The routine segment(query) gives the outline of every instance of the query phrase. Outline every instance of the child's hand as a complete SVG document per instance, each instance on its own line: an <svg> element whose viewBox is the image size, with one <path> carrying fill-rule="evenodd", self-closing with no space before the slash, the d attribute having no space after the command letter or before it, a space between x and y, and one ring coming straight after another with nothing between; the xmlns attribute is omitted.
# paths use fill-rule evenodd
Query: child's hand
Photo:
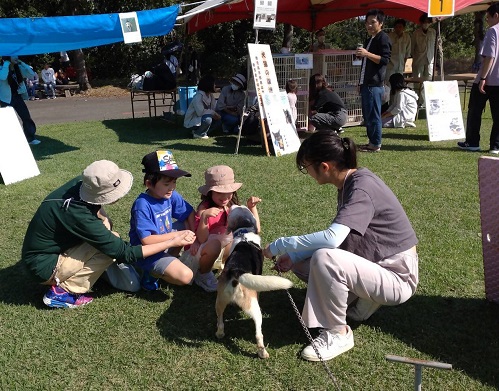
<svg viewBox="0 0 499 391"><path fill-rule="evenodd" d="M191 246L189 250L191 254L191 255L195 256L197 253L200 247L200 242L196 240Z"/></svg>
<svg viewBox="0 0 499 391"><path fill-rule="evenodd" d="M250 196L247 201L247 205L248 209L250 209L255 208L257 204L261 202L261 199L257 197L253 196Z"/></svg>
<svg viewBox="0 0 499 391"><path fill-rule="evenodd" d="M207 223L207 219L211 217L216 217L220 212L220 208L216 207L212 207L207 209L202 212L202 216L205 222L206 223Z"/></svg>
<svg viewBox="0 0 499 391"><path fill-rule="evenodd" d="M193 231L186 230L180 232L182 233L171 240L172 247L182 247L188 245L190 245L195 242L196 236Z"/></svg>

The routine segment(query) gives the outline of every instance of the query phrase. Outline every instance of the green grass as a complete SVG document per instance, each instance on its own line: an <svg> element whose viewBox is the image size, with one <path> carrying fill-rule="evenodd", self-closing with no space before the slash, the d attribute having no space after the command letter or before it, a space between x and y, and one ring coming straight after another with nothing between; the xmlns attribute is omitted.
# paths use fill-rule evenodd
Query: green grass
<svg viewBox="0 0 499 391"><path fill-rule="evenodd" d="M93 303L85 308L65 311L45 309L41 300L46 288L32 282L19 261L24 232L39 203L53 189L78 174L93 160L108 159L133 172L135 180L131 193L108 210L122 236L127 237L130 205L142 190L141 157L157 148L172 149L180 167L191 172L193 177L178 180L178 190L193 204L197 204L205 168L218 164L230 165L243 185L239 198L256 195L264 199L259 207L265 244L279 236L303 233L325 228L334 216L336 191L330 186L320 186L296 170L293 155L267 158L260 147L242 145L238 155L234 155L235 137L218 136L207 140L192 140L187 131L156 120L136 119L40 126L38 133L43 143L33 149L42 175L7 186L0 185L0 347L0 390L323 390L335 388L320 365L303 361L297 356L307 340L284 292L263 293L260 301L264 316L263 331L271 358L265 361L256 358L253 322L233 307L226 310L226 338L216 340L215 295L206 293L197 287L176 287L163 284L159 292L131 294L119 292L100 282L95 285ZM478 153L466 153L455 149L456 141L430 143L427 138L426 121L420 120L416 129L385 130L381 154L359 154L359 163L377 173L394 191L405 208L419 238L420 282L416 295L402 306L382 308L364 324L353 323L356 347L328 363L342 390L408 390L413 388L414 371L412 366L386 362L386 354L452 363L453 371L423 369L423 390L493 390L499 388L499 307L485 300L481 246L477 170ZM300 308L303 303L306 286L290 275L296 284L291 293ZM366 141L363 127L347 128L346 134L360 144ZM491 119L488 111L483 120L482 148L486 151ZM268 263L265 273L272 273Z"/></svg>

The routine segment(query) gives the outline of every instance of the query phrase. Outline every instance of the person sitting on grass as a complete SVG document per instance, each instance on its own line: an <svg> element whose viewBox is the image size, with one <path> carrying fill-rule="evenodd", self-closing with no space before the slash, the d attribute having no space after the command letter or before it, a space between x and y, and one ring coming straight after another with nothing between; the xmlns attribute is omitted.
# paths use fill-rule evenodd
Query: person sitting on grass
<svg viewBox="0 0 499 391"><path fill-rule="evenodd" d="M28 227L22 249L22 261L42 284L51 286L43 298L44 305L54 308L71 308L83 306L91 302L92 298L85 295L105 270L117 259L130 263L157 253L162 253L169 248L187 245L194 242L195 234L191 231L186 231L174 238L168 238L153 244L132 246L120 238L118 234L112 230L112 224L102 206L114 203L127 194L132 186L133 178L131 173L118 167L115 163L107 160L101 160L94 162L85 168L81 177L74 178L48 195L40 205Z"/></svg>
<svg viewBox="0 0 499 391"><path fill-rule="evenodd" d="M129 236L132 245L147 245L175 239L184 236L186 232L191 232L185 228L193 228L195 223L195 214L192 206L184 200L176 190L177 179L184 176L191 177L190 173L180 170L171 152L160 150L145 155L142 160L144 176L144 184L147 190L139 195L133 204L131 211L130 229ZM153 254L138 261L136 265L144 271L141 283L142 288L148 290L155 290L159 289L158 278L175 285L185 285L191 283L193 276L193 271L178 260L180 249L171 247L167 252ZM173 219L177 220L174 226Z"/></svg>
<svg viewBox="0 0 499 391"><path fill-rule="evenodd" d="M383 127L388 128L395 128L416 127L415 122L417 111L417 103L418 97L417 93L408 87L402 74L398 73L393 73L389 79L390 87L391 103L387 110L382 115L382 119Z"/></svg>

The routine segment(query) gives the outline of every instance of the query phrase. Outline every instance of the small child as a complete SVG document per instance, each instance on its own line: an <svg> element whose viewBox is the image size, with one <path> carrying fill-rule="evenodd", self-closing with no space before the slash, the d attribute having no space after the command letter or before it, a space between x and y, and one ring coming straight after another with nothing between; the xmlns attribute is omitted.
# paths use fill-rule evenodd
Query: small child
<svg viewBox="0 0 499 391"><path fill-rule="evenodd" d="M418 97L417 93L408 87L402 74L398 73L395 73L390 76L389 81L391 89L391 103L387 110L382 115L382 123L384 128L394 128L417 127L414 123L417 112L417 103Z"/></svg>
<svg viewBox="0 0 499 391"><path fill-rule="evenodd" d="M243 185L234 181L234 172L230 167L223 165L208 168L205 173L205 185L199 187L202 200L197 209L196 216L196 240L190 249L190 254L195 255L199 260L199 270L193 281L207 292L216 292L217 281L211 270L216 263L219 268L228 256L232 235L227 232L227 219L229 210L232 205L239 205L237 190ZM262 199L255 197L250 197L246 204L255 217L258 231L260 231L260 222L256 206Z"/></svg>
<svg viewBox="0 0 499 391"><path fill-rule="evenodd" d="M184 200L180 194L175 191L177 178L182 177L191 177L191 174L180 169L175 161L171 151L156 151L146 155L142 160L144 176L144 184L148 190L138 196L133 205L131 211L130 231L129 235L131 244L136 245L140 244L144 245L171 240L185 233L185 229L193 230L195 222L195 214L192 206ZM137 264L144 272L141 284L145 290L155 290L159 288L157 277L161 278L169 283L177 285L185 285L191 283L194 273L177 258L180 249L170 249L166 252L156 254L138 261ZM172 219L176 219L175 225L183 225L184 231L176 231Z"/></svg>
<svg viewBox="0 0 499 391"><path fill-rule="evenodd" d="M298 86L296 80L288 80L285 87L287 94L288 100L291 108L292 114L293 124L296 124L297 118L297 110L296 106L297 100L297 96Z"/></svg>

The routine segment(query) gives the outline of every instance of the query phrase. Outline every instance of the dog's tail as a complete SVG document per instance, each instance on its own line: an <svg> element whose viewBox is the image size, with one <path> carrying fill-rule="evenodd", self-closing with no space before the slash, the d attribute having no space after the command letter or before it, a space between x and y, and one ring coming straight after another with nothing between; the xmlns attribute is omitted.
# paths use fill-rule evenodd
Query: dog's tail
<svg viewBox="0 0 499 391"><path fill-rule="evenodd" d="M294 285L291 281L285 278L277 276L268 276L254 275L250 273L244 273L238 279L241 284L247 288L254 290L258 292L287 289L291 288Z"/></svg>

